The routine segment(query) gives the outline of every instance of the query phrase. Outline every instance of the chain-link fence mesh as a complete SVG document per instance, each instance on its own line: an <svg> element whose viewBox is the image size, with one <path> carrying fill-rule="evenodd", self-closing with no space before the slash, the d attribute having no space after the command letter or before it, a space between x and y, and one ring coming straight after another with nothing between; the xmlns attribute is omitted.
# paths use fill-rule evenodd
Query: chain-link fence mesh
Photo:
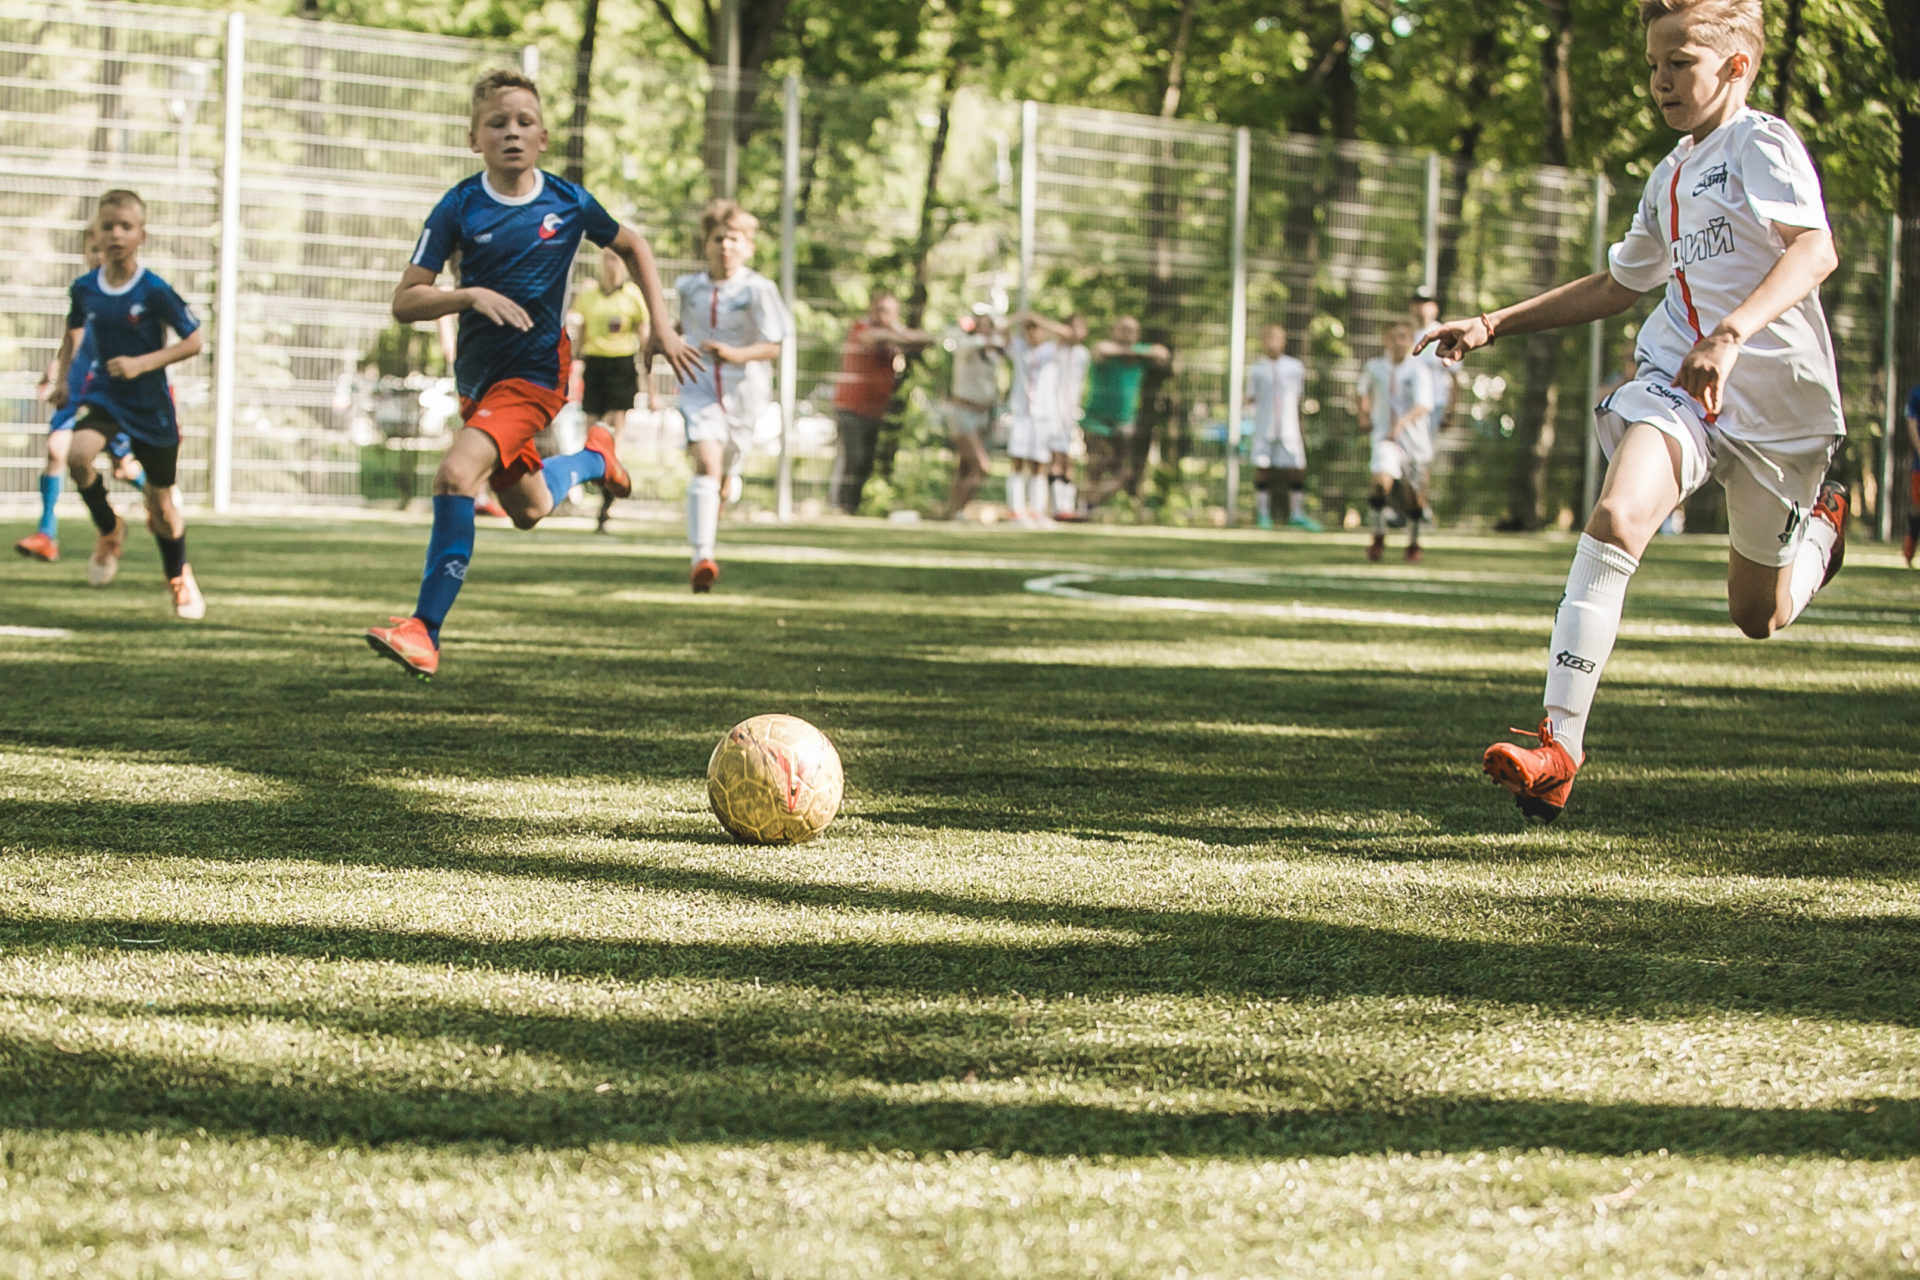
<svg viewBox="0 0 1920 1280"><path fill-rule="evenodd" d="M729 174L761 226L756 268L792 288L797 336L786 438L793 510L804 515L826 505L846 334L878 287L900 295L905 323L944 335L977 308L1007 313L1023 291L1049 316L1083 313L1096 341L1124 314L1175 352L1170 369L1148 371L1119 508L1144 519L1244 519L1251 485L1229 512L1230 387L1237 137L1229 128L1067 107L1036 108L1031 149L1023 144L1022 105L909 77L852 87L744 79L735 93L704 69L601 59L584 143L593 189L614 213L650 234L666 281L700 269L698 209ZM244 53L231 474L234 501L255 506L403 501L424 486L450 429L441 346L431 327L394 325L387 301L427 209L476 163L466 145L467 91L477 69L519 57L504 46L295 21L250 19ZM1387 321L1407 318L1414 288L1434 284L1446 315L1473 314L1588 270L1595 250L1593 178L1552 169L1467 168L1388 148L1261 134L1248 137L1245 331L1250 354L1266 321L1283 322L1308 374L1304 419L1313 510L1331 523L1355 519L1364 496L1367 437L1353 388ZM33 388L56 343L91 204L110 185L141 189L152 207L147 262L209 314L218 271L225 25L223 15L118 4L0 0L0 225L18 251L0 336L9 345L7 410L0 412L0 496L32 493L46 414ZM1581 506L1592 369L1585 331L1509 340L1475 356L1458 376L1438 451L1433 499L1444 522L1545 524L1575 518ZM1848 213L1835 218L1843 266L1825 290L1853 432L1841 464L1874 510L1885 478L1886 220ZM864 509L941 507L950 465L940 413L950 366L940 342L906 358ZM641 500L677 501L686 476L671 378L656 372L625 435ZM191 495L208 492L211 362L203 357L172 370L185 432L183 482ZM746 507L778 507L781 421L772 414L744 477ZM573 57L557 47L545 59L554 171L565 167ZM1644 307L1603 326L1601 384L1626 360ZM1606 236L1625 227L1639 184L1614 184ZM793 205L792 242L782 235L782 201Z"/></svg>

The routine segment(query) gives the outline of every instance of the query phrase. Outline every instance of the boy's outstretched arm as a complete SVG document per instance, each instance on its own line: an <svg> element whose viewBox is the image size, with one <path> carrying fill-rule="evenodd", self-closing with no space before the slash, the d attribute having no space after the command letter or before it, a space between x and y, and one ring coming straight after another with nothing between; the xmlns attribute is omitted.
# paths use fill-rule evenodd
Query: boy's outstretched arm
<svg viewBox="0 0 1920 1280"><path fill-rule="evenodd" d="M1739 355L1740 345L1813 292L1837 267L1838 261L1830 232L1824 228L1804 228L1775 223L1774 228L1785 244L1785 252L1750 295L1692 348L1682 363L1675 383L1714 415L1721 411L1727 381Z"/></svg>
<svg viewBox="0 0 1920 1280"><path fill-rule="evenodd" d="M67 374L69 364L84 336L84 327L64 330L60 344L47 366L37 390L38 397L57 409L65 407Z"/></svg>
<svg viewBox="0 0 1920 1280"><path fill-rule="evenodd" d="M120 379L134 378L191 358L199 354L204 349L204 330L197 328L194 332L157 351L141 356L124 356L112 358L105 362L104 368L109 378Z"/></svg>
<svg viewBox="0 0 1920 1280"><path fill-rule="evenodd" d="M647 238L623 223L610 246L623 259L631 276L639 285L649 313L652 330L649 348L666 357L679 380L691 381L706 367L698 352L684 340L671 322L654 256Z"/></svg>
<svg viewBox="0 0 1920 1280"><path fill-rule="evenodd" d="M1432 345L1444 364L1457 364L1469 351L1488 345L1496 334L1520 334L1587 323L1622 313L1640 297L1639 293L1619 283L1610 273L1602 271L1571 282L1504 309L1467 319L1450 321L1436 327L1413 348L1416 355Z"/></svg>

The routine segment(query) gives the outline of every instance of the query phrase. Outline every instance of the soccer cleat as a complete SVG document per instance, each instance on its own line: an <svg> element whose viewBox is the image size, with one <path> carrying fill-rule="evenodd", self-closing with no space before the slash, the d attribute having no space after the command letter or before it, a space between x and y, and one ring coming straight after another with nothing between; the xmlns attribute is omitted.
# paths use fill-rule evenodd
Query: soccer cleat
<svg viewBox="0 0 1920 1280"><path fill-rule="evenodd" d="M1290 518L1286 522L1288 527L1308 532L1321 532L1325 529L1321 522L1309 516L1302 515Z"/></svg>
<svg viewBox="0 0 1920 1280"><path fill-rule="evenodd" d="M1385 539L1383 534L1375 534L1368 547L1366 557L1370 562L1379 562L1383 559L1385 546Z"/></svg>
<svg viewBox="0 0 1920 1280"><path fill-rule="evenodd" d="M1585 760L1575 761L1565 747L1553 738L1550 719L1544 717L1537 732L1515 729L1509 732L1539 738L1539 747L1528 748L1508 743L1498 743L1488 747L1483 756L1483 771L1514 795L1517 806L1528 816L1550 824L1564 809L1573 779Z"/></svg>
<svg viewBox="0 0 1920 1280"><path fill-rule="evenodd" d="M44 533L36 532L14 544L17 554L47 562L57 561L59 554L57 540Z"/></svg>
<svg viewBox="0 0 1920 1280"><path fill-rule="evenodd" d="M1809 518L1823 519L1835 528L1835 538L1827 560L1827 569L1821 585L1823 589L1839 572L1844 559L1848 505L1847 490L1839 482L1827 481L1822 486Z"/></svg>
<svg viewBox="0 0 1920 1280"><path fill-rule="evenodd" d="M601 456L605 465L605 474L598 480L603 494L617 499L631 496L631 486L629 474L616 456L614 436L606 426L596 423L588 429L584 448Z"/></svg>
<svg viewBox="0 0 1920 1280"><path fill-rule="evenodd" d="M175 617L188 620L199 620L204 618L206 613L206 601L198 586L190 566L183 564L180 576L170 579L168 583L172 596Z"/></svg>
<svg viewBox="0 0 1920 1280"><path fill-rule="evenodd" d="M1275 526L1273 518L1269 515L1258 515L1256 518L1256 528L1263 531L1271 531Z"/></svg>
<svg viewBox="0 0 1920 1280"><path fill-rule="evenodd" d="M439 651L424 622L416 617L390 617L391 627L370 627L366 633L367 642L375 652L397 663L422 681L430 680L437 672Z"/></svg>
<svg viewBox="0 0 1920 1280"><path fill-rule="evenodd" d="M709 593L720 575L719 565L711 559L702 559L693 566L690 575L691 590L695 593Z"/></svg>
<svg viewBox="0 0 1920 1280"><path fill-rule="evenodd" d="M1907 567L1912 568L1916 551L1916 536L1909 533L1903 540L1902 551L1903 558Z"/></svg>
<svg viewBox="0 0 1920 1280"><path fill-rule="evenodd" d="M1419 563L1423 557L1422 547L1417 543L1411 543L1405 548L1404 559L1410 563Z"/></svg>
<svg viewBox="0 0 1920 1280"><path fill-rule="evenodd" d="M107 586L116 576L127 533L127 525L123 518L116 517L114 530L99 535L88 563L87 579L91 586Z"/></svg>
<svg viewBox="0 0 1920 1280"><path fill-rule="evenodd" d="M483 494L475 498L475 515L504 519L509 518L508 514L498 500L489 494Z"/></svg>

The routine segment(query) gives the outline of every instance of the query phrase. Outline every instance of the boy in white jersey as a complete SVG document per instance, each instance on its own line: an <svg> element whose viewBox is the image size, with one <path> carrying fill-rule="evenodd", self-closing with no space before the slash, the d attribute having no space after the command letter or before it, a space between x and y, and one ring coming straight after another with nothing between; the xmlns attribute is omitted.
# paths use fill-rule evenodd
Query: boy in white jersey
<svg viewBox="0 0 1920 1280"><path fill-rule="evenodd" d="M1412 563L1421 560L1420 524L1426 503L1427 478L1433 454L1431 427L1436 395L1427 366L1412 355L1413 329L1407 322L1388 323L1382 334L1385 355L1371 359L1365 364L1357 387L1360 414L1369 421L1371 441L1369 467L1371 481L1368 503L1372 510L1372 536L1366 556L1370 561L1380 561L1384 555L1387 506L1398 491L1410 534L1404 558Z"/></svg>
<svg viewBox="0 0 1920 1280"><path fill-rule="evenodd" d="M991 464L985 443L1000 396L999 367L1006 354L1006 346L997 333L993 315L984 313L973 316L971 329L962 328L946 342L953 355L950 394L945 407L956 463L947 505L947 516L958 519L986 478Z"/></svg>
<svg viewBox="0 0 1920 1280"><path fill-rule="evenodd" d="M1062 339L1072 338L1070 327L1030 313L1018 318L1019 330L1007 347L1013 370L1009 401L1012 422L1007 446L1011 465L1007 486L1008 504L1013 518L1022 524L1036 525L1048 515L1052 446L1061 430L1063 399L1061 391L1067 348Z"/></svg>
<svg viewBox="0 0 1920 1280"><path fill-rule="evenodd" d="M1049 445L1050 451L1048 493L1051 503L1051 513L1056 520L1077 521L1085 518L1079 509L1078 493L1072 479L1072 452L1078 430L1092 356L1086 343L1089 327L1084 315L1075 312L1067 321L1068 332L1062 343L1056 389L1059 407ZM1045 516L1047 512L1043 507L1034 514Z"/></svg>
<svg viewBox="0 0 1920 1280"><path fill-rule="evenodd" d="M1261 357L1253 362L1247 372L1247 401L1252 413L1251 461L1255 469L1256 523L1261 530L1274 528L1272 501L1275 489L1284 487L1289 498L1288 526L1318 531L1320 525L1305 514L1305 450L1299 415L1305 387L1305 370L1302 361L1287 354L1288 332L1282 324L1268 323L1261 331Z"/></svg>
<svg viewBox="0 0 1920 1280"><path fill-rule="evenodd" d="M730 200L714 200L702 211L701 228L707 271L681 276L675 283L685 341L713 357L713 369L683 386L678 397L694 471L687 489L687 524L692 556L691 587L697 593L709 592L720 574L715 556L723 477L737 475L752 444L754 425L771 400L772 366L791 327L785 307L773 282L749 268L759 223L755 217Z"/></svg>
<svg viewBox="0 0 1920 1280"><path fill-rule="evenodd" d="M1578 767L1592 698L1616 637L1627 584L1655 531L1678 504L1712 477L1726 490L1729 529L1728 606L1733 621L1748 636L1762 639L1790 623L1841 566L1847 505L1843 488L1822 480L1844 428L1831 342L1816 290L1837 263L1816 172L1801 141L1787 124L1745 105L1763 54L1762 0L1640 0L1654 104L1683 139L1652 173L1626 238L1611 248L1608 269L1503 310L1443 325L1429 340L1449 363L1503 335L1584 323L1621 313L1644 292L1666 285L1664 301L1638 334L1638 377L1614 390L1595 412L1609 463L1601 493L1581 539L1553 627L1539 748L1497 743L1484 754L1484 768L1529 815L1550 821L1562 811Z"/></svg>

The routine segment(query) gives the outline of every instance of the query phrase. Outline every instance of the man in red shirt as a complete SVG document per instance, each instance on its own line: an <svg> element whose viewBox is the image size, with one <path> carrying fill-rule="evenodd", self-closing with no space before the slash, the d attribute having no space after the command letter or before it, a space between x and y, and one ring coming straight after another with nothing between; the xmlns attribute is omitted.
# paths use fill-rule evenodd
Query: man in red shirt
<svg viewBox="0 0 1920 1280"><path fill-rule="evenodd" d="M843 350L843 363L834 396L839 445L831 481L830 502L848 514L857 514L864 486L873 471L877 443L895 387L896 367L901 353L930 345L935 337L922 331L900 327L900 302L890 291L878 290L872 294L867 314L851 326Z"/></svg>

